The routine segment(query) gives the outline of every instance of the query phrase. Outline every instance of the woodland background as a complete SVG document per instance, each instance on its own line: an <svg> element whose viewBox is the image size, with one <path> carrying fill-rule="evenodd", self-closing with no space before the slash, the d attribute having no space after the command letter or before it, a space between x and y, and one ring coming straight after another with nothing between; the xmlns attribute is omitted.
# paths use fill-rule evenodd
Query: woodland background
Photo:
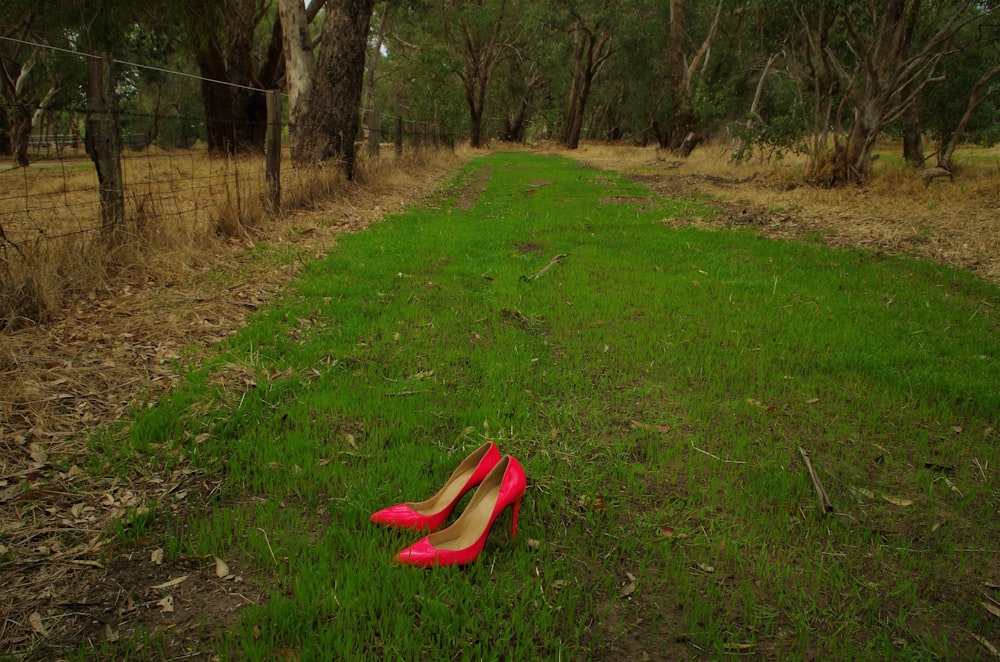
<svg viewBox="0 0 1000 662"><path fill-rule="evenodd" d="M961 139L990 145L1000 137L1000 117L994 96L1000 64L1000 24L994 2L898 0L875 2L852 0L491 0L375 1L221 0L150 3L133 0L72 1L8 0L0 11L0 91L0 152L24 166L31 134L79 134L85 105L83 54L109 53L141 67L120 69L118 85L124 132L131 146L187 147L199 142L213 152L261 150L264 138L265 90L287 90L293 152L300 162L339 158L350 171L362 107L379 107L383 113L437 123L451 140L469 140L474 148L495 140L519 142L553 139L572 149L583 139L656 143L683 157L707 136L727 136L737 159L802 152L810 156L809 180L828 185L864 182L870 175L872 149L880 134L903 138L908 161L951 169L954 149ZM297 140L294 126L310 126Z"/></svg>

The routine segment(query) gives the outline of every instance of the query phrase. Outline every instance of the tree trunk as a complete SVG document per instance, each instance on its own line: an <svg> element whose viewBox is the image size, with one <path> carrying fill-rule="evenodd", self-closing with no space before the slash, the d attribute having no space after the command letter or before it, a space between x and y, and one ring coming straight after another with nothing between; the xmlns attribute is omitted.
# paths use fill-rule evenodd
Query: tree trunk
<svg viewBox="0 0 1000 662"><path fill-rule="evenodd" d="M18 102L12 106L11 127L11 139L13 163L16 167L24 167L29 165L28 150L32 127L33 112L30 106L23 102Z"/></svg>
<svg viewBox="0 0 1000 662"><path fill-rule="evenodd" d="M529 106L529 100L527 95L522 96L519 104L515 112L506 116L503 130L501 135L501 139L507 142L511 142L524 143L526 139L526 134L527 114Z"/></svg>
<svg viewBox="0 0 1000 662"><path fill-rule="evenodd" d="M12 150L11 135L9 129L10 125L10 121L5 104L0 106L0 155L5 156L12 156Z"/></svg>
<svg viewBox="0 0 1000 662"><path fill-rule="evenodd" d="M564 120L564 131L563 144L568 149L576 149L579 145L585 112L593 82L604 63L617 51L611 47L612 32L608 31L600 33L601 25L596 25L593 30L582 24L574 26L574 72Z"/></svg>
<svg viewBox="0 0 1000 662"><path fill-rule="evenodd" d="M300 131L305 132L304 126L307 120L307 101L314 83L315 63L311 49L311 41L305 8L302 0L279 0L279 14L283 32L286 84L289 101L289 134L292 160L296 163L308 162L308 156L303 153L305 140L299 137Z"/></svg>
<svg viewBox="0 0 1000 662"><path fill-rule="evenodd" d="M717 31L721 15L722 5L720 1L708 33L700 46L689 61L685 54L684 43L686 34L685 23L685 8L686 0L670 0L670 70L673 117L673 127L670 133L669 148L682 158L688 156L695 146L702 141L702 137L697 133L699 121L693 105L693 81L699 64L706 59Z"/></svg>
<svg viewBox="0 0 1000 662"><path fill-rule="evenodd" d="M904 160L911 164L915 165L922 166L925 160L923 149L923 144L916 101L916 99L907 106L903 116L903 156Z"/></svg>
<svg viewBox="0 0 1000 662"><path fill-rule="evenodd" d="M296 132L295 140L300 162L316 164L331 160L339 161L347 178L352 180L356 163L355 142L359 127L359 108L363 84L365 58L368 44L367 38L374 0L341 0L328 7L316 68L314 84L308 98L308 114L309 130Z"/></svg>

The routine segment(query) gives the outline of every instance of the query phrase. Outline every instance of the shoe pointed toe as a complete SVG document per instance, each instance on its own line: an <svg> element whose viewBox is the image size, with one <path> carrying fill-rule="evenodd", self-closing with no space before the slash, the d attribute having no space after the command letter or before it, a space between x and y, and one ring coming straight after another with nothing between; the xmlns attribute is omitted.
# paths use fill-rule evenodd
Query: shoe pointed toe
<svg viewBox="0 0 1000 662"><path fill-rule="evenodd" d="M429 541L427 536L397 553L394 559L397 563L422 567L433 567L440 564L439 552Z"/></svg>

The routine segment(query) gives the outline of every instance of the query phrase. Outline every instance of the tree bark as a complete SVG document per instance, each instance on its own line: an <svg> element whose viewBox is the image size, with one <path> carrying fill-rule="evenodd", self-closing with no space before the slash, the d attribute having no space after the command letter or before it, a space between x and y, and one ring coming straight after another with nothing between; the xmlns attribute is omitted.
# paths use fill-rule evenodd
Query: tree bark
<svg viewBox="0 0 1000 662"><path fill-rule="evenodd" d="M300 140L298 134L302 131L307 119L307 104L304 100L308 99L314 82L315 66L305 7L302 0L279 0L279 14L283 37L286 85L289 101L289 133L292 161L298 163L309 160L303 152L305 140Z"/></svg>
<svg viewBox="0 0 1000 662"><path fill-rule="evenodd" d="M25 102L17 102L11 108L11 137L13 164L17 167L29 166L28 149L32 128L33 111Z"/></svg>
<svg viewBox="0 0 1000 662"><path fill-rule="evenodd" d="M295 135L292 150L298 156L297 164L318 164L333 160L338 161L348 179L353 179L356 162L355 142L359 127L359 108L362 91L368 32L375 0L342 0L331 4L328 8L316 67L314 83L308 97L299 100L307 103L308 119L308 130L304 132L302 125Z"/></svg>
<svg viewBox="0 0 1000 662"><path fill-rule="evenodd" d="M196 37L195 59L203 79L202 90L208 148L212 152L234 153L239 150L263 150L266 127L266 98L260 87L254 64L254 31L266 14L270 5L262 0L249 0L242 2L223 0L188 0L186 6L192 30Z"/></svg>
<svg viewBox="0 0 1000 662"><path fill-rule="evenodd" d="M903 157L906 162L915 165L923 165L925 159L923 151L923 143L916 101L915 98L907 107L903 115Z"/></svg>

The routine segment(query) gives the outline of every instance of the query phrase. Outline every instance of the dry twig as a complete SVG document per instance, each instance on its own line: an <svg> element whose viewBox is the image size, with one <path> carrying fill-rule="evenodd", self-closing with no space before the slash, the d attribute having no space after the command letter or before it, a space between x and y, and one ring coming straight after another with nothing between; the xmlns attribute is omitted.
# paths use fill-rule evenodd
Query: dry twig
<svg viewBox="0 0 1000 662"><path fill-rule="evenodd" d="M826 514L834 509L832 504L815 471L811 463L808 453L800 446L799 451L802 457L811 479L814 485L820 504L822 515Z"/></svg>

